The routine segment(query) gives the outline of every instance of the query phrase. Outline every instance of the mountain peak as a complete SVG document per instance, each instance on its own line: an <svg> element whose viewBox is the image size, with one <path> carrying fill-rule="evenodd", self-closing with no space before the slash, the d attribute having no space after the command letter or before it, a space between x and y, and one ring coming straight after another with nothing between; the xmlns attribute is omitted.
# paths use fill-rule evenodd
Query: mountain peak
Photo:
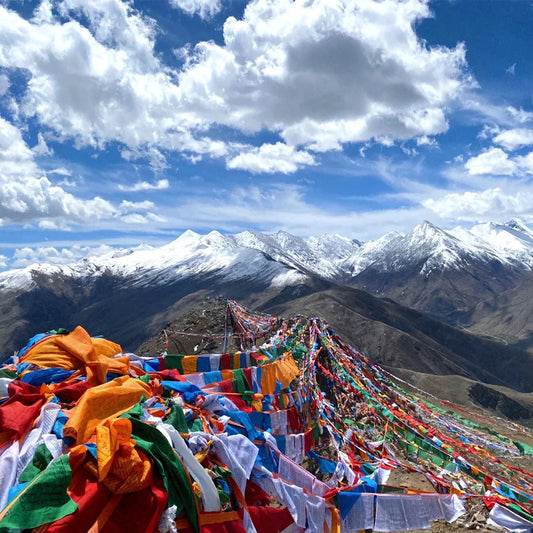
<svg viewBox="0 0 533 533"><path fill-rule="evenodd" d="M426 220L424 220L421 224L417 225L412 231L413 234L417 233L418 234L422 234L429 235L438 233L439 235L445 231L436 226L432 223Z"/></svg>
<svg viewBox="0 0 533 533"><path fill-rule="evenodd" d="M514 218L504 224L504 226L506 226L514 230L525 232L529 233L531 231L527 226L521 219L517 218Z"/></svg>
<svg viewBox="0 0 533 533"><path fill-rule="evenodd" d="M445 246L454 246L457 240L454 236L438 227L428 221L424 221L423 223L416 226L411 233L406 236L410 243L418 243L427 244L431 243L435 246L435 243L440 243Z"/></svg>

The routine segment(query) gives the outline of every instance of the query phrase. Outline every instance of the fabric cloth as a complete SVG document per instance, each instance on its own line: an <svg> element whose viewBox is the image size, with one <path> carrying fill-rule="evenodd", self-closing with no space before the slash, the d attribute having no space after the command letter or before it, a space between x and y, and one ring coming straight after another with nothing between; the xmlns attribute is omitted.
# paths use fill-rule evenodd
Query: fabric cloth
<svg viewBox="0 0 533 533"><path fill-rule="evenodd" d="M194 403L197 397L204 394L198 386L194 384L187 381L165 381L167 380L161 382L161 385L165 388L175 391L183 395L184 400L188 403Z"/></svg>
<svg viewBox="0 0 533 533"><path fill-rule="evenodd" d="M217 490L213 481L206 471L198 461L176 429L172 426L168 424L163 423L156 426L158 430L162 432L169 437L175 450L180 456L185 466L191 475L198 484L201 490L204 512L217 512L221 510L221 505Z"/></svg>
<svg viewBox="0 0 533 533"><path fill-rule="evenodd" d="M191 482L180 458L174 451L164 435L154 427L139 421L132 417L128 417L132 424L132 437L135 441L136 447L148 454L154 461L156 469L163 480L168 496L168 506L176 505L179 513L184 509L193 527L198 531L198 518L196 502L192 491Z"/></svg>
<svg viewBox="0 0 533 533"><path fill-rule="evenodd" d="M0 532L15 529L31 529L60 519L76 510L78 506L68 495L67 490L71 482L71 470L68 456L64 455L49 465L46 469L24 488L0 515ZM43 498L46 494L46 505L43 505Z"/></svg>
<svg viewBox="0 0 533 533"><path fill-rule="evenodd" d="M0 405L0 446L13 439L19 440L25 436L31 428L38 417L42 407L46 401L37 388L19 381L12 381L8 387L9 397L7 401Z"/></svg>
<svg viewBox="0 0 533 533"><path fill-rule="evenodd" d="M289 459L284 455L280 455L279 460L278 475L284 480L294 484L306 490L310 493L313 493L313 488L316 478L309 472L294 462Z"/></svg>
<svg viewBox="0 0 533 533"><path fill-rule="evenodd" d="M0 399L8 396L8 388L9 384L13 381L11 378L5 377L0 377Z"/></svg>
<svg viewBox="0 0 533 533"><path fill-rule="evenodd" d="M122 352L120 345L101 338L91 338L81 326L77 326L69 335L51 335L33 345L21 358L21 362L34 364L42 368L59 368L67 370L73 370L82 369L87 377L88 381L92 384L104 383L107 372L126 374L130 362L127 357L119 358L112 357Z"/></svg>
<svg viewBox="0 0 533 533"><path fill-rule="evenodd" d="M69 533L73 531L88 531L94 524L98 523L98 530L102 533L116 533L123 532L127 523L127 531L133 533L155 533L158 522L166 506L167 498L162 481L155 477L149 486L144 489L123 495L113 495L103 483L99 484L86 463L82 463L73 474L71 486L68 490L78 507L74 512L48 526L43 533Z"/></svg>
<svg viewBox="0 0 533 533"><path fill-rule="evenodd" d="M32 385L39 386L44 383L48 384L59 383L66 379L75 372L72 370L66 370L58 368L46 368L46 369L25 373L21 378L22 381Z"/></svg>
<svg viewBox="0 0 533 533"><path fill-rule="evenodd" d="M9 490L14 486L16 480L18 456L19 456L19 441L14 441L13 443L5 445L4 447L0 449L0 511L5 508L8 501Z"/></svg>
<svg viewBox="0 0 533 533"><path fill-rule="evenodd" d="M41 411L36 427L31 430L26 437L23 442L20 449L17 465L17 479L23 471L32 460L35 451L38 445L44 442L44 436L51 433L60 410L60 405L53 403L49 403L44 405Z"/></svg>
<svg viewBox="0 0 533 533"><path fill-rule="evenodd" d="M346 516L341 523L341 528L344 533L355 533L364 530L374 528L374 494L361 494L355 502Z"/></svg>
<svg viewBox="0 0 533 533"><path fill-rule="evenodd" d="M322 533L324 530L324 524L326 509L326 503L324 499L320 497L308 494L305 506L306 506L307 528L305 533Z"/></svg>
<svg viewBox="0 0 533 533"><path fill-rule="evenodd" d="M507 529L515 533L529 533L533 532L533 523L520 516L503 506L496 503L490 512L487 524L498 527Z"/></svg>
<svg viewBox="0 0 533 533"><path fill-rule="evenodd" d="M280 533L293 523L293 520L289 511L286 507L282 509L270 507L259 507L249 506L248 511L258 533Z"/></svg>
<svg viewBox="0 0 533 533"><path fill-rule="evenodd" d="M123 376L114 380L87 390L78 403L71 411L72 415L65 425L63 432L64 436L73 438L78 445L87 442L95 431L97 426L108 420L116 418L130 409L138 403L142 396L150 397L151 393L150 387L138 379Z"/></svg>
<svg viewBox="0 0 533 533"><path fill-rule="evenodd" d="M233 435L229 436L222 434L219 436L204 434L206 438L213 439L213 447L219 459L229 466L234 479L242 494L245 494L246 481L248 480L258 454L258 449L250 440L242 435Z"/></svg>
<svg viewBox="0 0 533 533"><path fill-rule="evenodd" d="M304 493L302 488L284 482L278 478L273 478L272 481L275 488L277 498L281 503L287 507L296 525L302 527L306 527L306 507L307 497Z"/></svg>
<svg viewBox="0 0 533 533"><path fill-rule="evenodd" d="M374 530L387 532L414 529L428 529L431 521L443 518L448 522L453 522L466 511L457 495L412 495L380 494L376 496L377 500Z"/></svg>

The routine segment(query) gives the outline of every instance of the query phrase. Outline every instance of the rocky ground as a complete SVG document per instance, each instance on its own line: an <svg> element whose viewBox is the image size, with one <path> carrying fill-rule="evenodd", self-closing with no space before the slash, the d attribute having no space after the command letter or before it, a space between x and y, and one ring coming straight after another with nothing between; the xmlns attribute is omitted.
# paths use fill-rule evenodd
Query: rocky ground
<svg viewBox="0 0 533 533"><path fill-rule="evenodd" d="M167 354L187 354L222 353L224 346L225 322L228 327L228 334L226 338L226 351L235 351L240 349L240 339L234 337L230 317L226 315L226 300L222 298L207 298L199 305L195 307L189 312L166 325L165 328L144 343L136 350L136 354L155 356L163 353L168 337L168 345Z"/></svg>

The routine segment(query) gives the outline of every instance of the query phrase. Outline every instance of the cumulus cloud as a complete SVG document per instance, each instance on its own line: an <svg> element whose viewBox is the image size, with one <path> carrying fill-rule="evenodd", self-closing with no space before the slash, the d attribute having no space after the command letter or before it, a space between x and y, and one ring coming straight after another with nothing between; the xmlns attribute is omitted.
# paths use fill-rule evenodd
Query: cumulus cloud
<svg viewBox="0 0 533 533"><path fill-rule="evenodd" d="M509 158L507 154L501 149L496 147L492 147L482 153L471 158L465 163L465 167L471 175L493 174L496 175L513 175L517 170L517 166L515 162Z"/></svg>
<svg viewBox="0 0 533 533"><path fill-rule="evenodd" d="M494 137L493 141L508 150L514 150L526 146L533 145L533 129L521 128L517 128L504 131Z"/></svg>
<svg viewBox="0 0 533 533"><path fill-rule="evenodd" d="M65 191L60 186L54 186L34 161L34 155L23 139L20 131L11 123L0 117L0 219L16 223L22 223L47 220L49 225L56 227L62 227L69 223L83 223L92 222L114 216L115 208L107 201L97 197L87 200L79 198Z"/></svg>
<svg viewBox="0 0 533 533"><path fill-rule="evenodd" d="M199 116L245 130L257 131L264 127L281 133L286 142L293 145L306 145L316 150L338 149L341 143L376 139L405 139L422 135L434 135L447 130L444 108L469 81L465 75L465 49L461 44L454 48L428 48L418 40L413 28L415 21L430 15L427 3L421 0L375 2L370 0L329 2L299 2L259 0L248 5L242 20L229 17L224 26L224 47L213 43L201 43L194 49L189 67L180 75L180 90Z"/></svg>
<svg viewBox="0 0 533 533"><path fill-rule="evenodd" d="M517 164L522 171L527 174L533 174L533 151L528 154L523 156L518 156L515 160Z"/></svg>
<svg viewBox="0 0 533 533"><path fill-rule="evenodd" d="M178 88L171 80L171 76L160 64L153 51L153 24L132 10L131 5L115 0L101 0L86 2L79 0L66 0L59 4L62 15L70 19L66 22L26 20L16 13L0 5L0 64L7 67L27 69L32 75L22 104L23 113L37 118L64 138L74 138L79 145L100 146L115 139L136 148L149 141L155 143L161 142L161 132L175 127L174 133L167 140L170 144L173 138L179 138L179 120L169 110L178 108ZM89 28L85 27L76 18L79 14L89 21Z"/></svg>
<svg viewBox="0 0 533 533"><path fill-rule="evenodd" d="M468 191L460 193L453 193L447 194L437 199L428 199L422 204L444 218L473 222L510 218L518 216L529 218L533 217L533 192L530 188L512 193L505 193L500 187L496 187L482 191Z"/></svg>
<svg viewBox="0 0 533 533"><path fill-rule="evenodd" d="M243 152L231 159L227 160L227 167L231 169L247 170L253 173L275 173L277 172L287 174L295 172L298 168L309 165L314 165L315 161L312 155L304 151L297 150L293 147L279 142L275 144L264 144L259 147L255 147Z"/></svg>
<svg viewBox="0 0 533 533"><path fill-rule="evenodd" d="M26 69L31 75L21 107L24 115L33 116L63 138L73 138L78 144L99 147L116 140L135 150L152 147L220 158L236 164L239 153L208 133L213 125L225 125L249 134L265 129L280 135L288 145L324 151L338 149L345 143L375 139L384 143L441 133L448 129L444 108L472 81L467 75L464 45L431 48L417 38L414 28L416 21L431 15L426 0L356 0L301 2L257 0L247 6L241 21L229 16L223 27L224 44L201 42L185 54L184 68L178 72L162 64L154 49L156 28L153 21L137 12L132 4L114 0L65 0L58 2L43 2L31 21L0 5L0 66ZM180 7L206 16L219 7L218 1L172 0Z"/></svg>
<svg viewBox="0 0 533 533"><path fill-rule="evenodd" d="M122 191L129 192L134 192L156 190L164 190L169 188L169 181L166 179L161 179L154 183L150 183L146 181L141 181L137 182L132 185L125 185L119 184L117 188Z"/></svg>
<svg viewBox="0 0 533 533"><path fill-rule="evenodd" d="M521 177L533 174L533 152L523 155L511 157L499 147L491 147L480 154L469 159L464 165L466 169L471 176L481 175L508 176L512 175ZM507 142L511 145L518 139L511 135L502 141ZM520 137L523 141L525 137Z"/></svg>
<svg viewBox="0 0 533 533"><path fill-rule="evenodd" d="M222 6L220 0L169 0L172 7L179 9L190 15L197 15L204 20L212 17L220 11Z"/></svg>

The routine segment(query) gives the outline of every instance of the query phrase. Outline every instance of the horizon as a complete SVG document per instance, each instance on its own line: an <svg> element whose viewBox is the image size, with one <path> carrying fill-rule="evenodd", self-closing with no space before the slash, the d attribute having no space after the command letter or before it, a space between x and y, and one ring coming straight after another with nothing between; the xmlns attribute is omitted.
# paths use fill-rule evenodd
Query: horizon
<svg viewBox="0 0 533 533"><path fill-rule="evenodd" d="M394 230L405 233L425 219L444 230L489 222L503 223L514 218L533 224L533 33L533 4L527 0L472 2L468 0L345 0L333 4L326 2L183 0L93 0L6 0L0 4L0 271L40 258L96 256L104 247L123 248L143 242L158 247L188 229L202 234L214 228L226 235L251 230L270 234L281 230L301 237L334 233L367 242Z"/></svg>

